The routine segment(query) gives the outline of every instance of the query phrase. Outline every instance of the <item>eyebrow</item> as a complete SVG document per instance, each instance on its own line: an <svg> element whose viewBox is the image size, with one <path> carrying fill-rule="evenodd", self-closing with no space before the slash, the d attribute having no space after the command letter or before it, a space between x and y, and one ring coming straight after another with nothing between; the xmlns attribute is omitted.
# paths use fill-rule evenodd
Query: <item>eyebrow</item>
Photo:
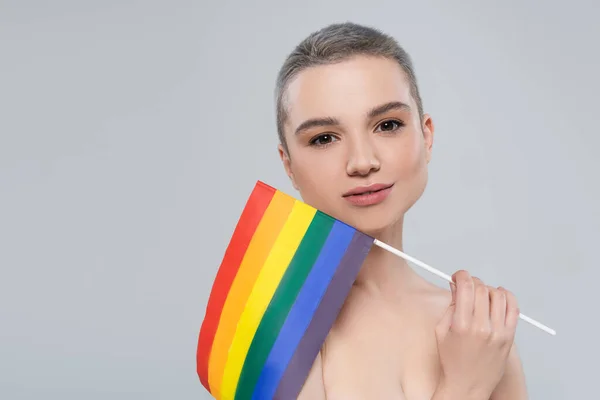
<svg viewBox="0 0 600 400"><path fill-rule="evenodd" d="M295 131L296 136L304 131L317 127L322 127L340 125L340 123L338 119L331 117L325 117L321 118L317 118L309 119L300 124ZM399 110L410 111L410 106L402 102L397 101L393 101L374 107L367 113L367 117L370 119L394 110Z"/></svg>
<svg viewBox="0 0 600 400"><path fill-rule="evenodd" d="M336 125L340 125L339 120L331 117L327 117L323 118L316 118L307 120L300 124L296 129L295 134L299 134L302 132L315 127L323 127Z"/></svg>
<svg viewBox="0 0 600 400"><path fill-rule="evenodd" d="M379 106L373 108L367 113L368 118L373 118L394 110L410 111L410 106L402 102L396 101L392 101L394 102L389 102Z"/></svg>

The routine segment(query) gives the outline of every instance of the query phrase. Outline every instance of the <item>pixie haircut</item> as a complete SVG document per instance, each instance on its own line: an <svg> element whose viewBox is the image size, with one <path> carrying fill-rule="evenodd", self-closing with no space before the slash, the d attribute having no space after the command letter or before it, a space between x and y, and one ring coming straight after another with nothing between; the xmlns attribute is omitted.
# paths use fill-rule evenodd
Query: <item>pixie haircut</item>
<svg viewBox="0 0 600 400"><path fill-rule="evenodd" d="M279 140L285 151L289 154L284 132L284 125L288 119L286 100L286 89L290 81L302 71L311 67L339 63L356 56L369 56L386 58L397 62L408 78L411 94L416 103L420 119L423 114L423 106L412 61L409 55L398 43L394 38L376 29L350 22L342 23L332 24L312 33L296 46L285 60L278 74L275 88L277 129Z"/></svg>

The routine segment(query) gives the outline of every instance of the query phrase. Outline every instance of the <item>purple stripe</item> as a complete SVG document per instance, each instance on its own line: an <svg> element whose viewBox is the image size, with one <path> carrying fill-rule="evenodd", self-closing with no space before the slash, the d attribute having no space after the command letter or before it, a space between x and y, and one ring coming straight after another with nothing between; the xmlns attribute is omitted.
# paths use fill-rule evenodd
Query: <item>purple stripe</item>
<svg viewBox="0 0 600 400"><path fill-rule="evenodd" d="M287 400L297 398L306 380L319 351L339 313L360 270L365 258L374 243L373 238L357 231L354 236L324 296L292 358L288 365L275 394L273 400Z"/></svg>

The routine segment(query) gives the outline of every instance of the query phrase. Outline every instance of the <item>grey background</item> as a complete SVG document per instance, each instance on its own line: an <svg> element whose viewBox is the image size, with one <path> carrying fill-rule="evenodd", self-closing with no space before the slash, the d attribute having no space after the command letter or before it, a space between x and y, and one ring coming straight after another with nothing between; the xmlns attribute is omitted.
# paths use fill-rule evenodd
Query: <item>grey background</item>
<svg viewBox="0 0 600 400"><path fill-rule="evenodd" d="M522 322L517 337L532 399L589 399L597 396L598 363L598 265L600 163L596 156L600 141L597 127L600 60L598 6L594 1L547 2L343 1L246 2L216 1L0 1L0 399L209 399L195 373L196 342L211 284L244 202L258 178L296 196L278 160L272 96L276 71L291 48L310 32L330 23L350 20L375 26L395 36L414 58L427 112L432 114L437 127L430 181L426 194L407 217L405 251L447 273L463 267L491 284L507 286L517 294L523 312L558 330L556 338Z"/></svg>

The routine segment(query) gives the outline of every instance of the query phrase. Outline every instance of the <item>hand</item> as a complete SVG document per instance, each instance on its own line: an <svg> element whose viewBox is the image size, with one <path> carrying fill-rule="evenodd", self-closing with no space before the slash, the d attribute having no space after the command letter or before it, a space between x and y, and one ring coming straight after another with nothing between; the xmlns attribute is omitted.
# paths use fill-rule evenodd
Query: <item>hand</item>
<svg viewBox="0 0 600 400"><path fill-rule="evenodd" d="M465 271L459 271L452 276L454 284L450 284L452 293L452 301L443 317L435 329L442 372L438 389L443 398L470 399L489 399L503 375L508 355L513 344L519 313L518 305L513 294L502 288L495 289L485 285L478 278L473 278Z"/></svg>

